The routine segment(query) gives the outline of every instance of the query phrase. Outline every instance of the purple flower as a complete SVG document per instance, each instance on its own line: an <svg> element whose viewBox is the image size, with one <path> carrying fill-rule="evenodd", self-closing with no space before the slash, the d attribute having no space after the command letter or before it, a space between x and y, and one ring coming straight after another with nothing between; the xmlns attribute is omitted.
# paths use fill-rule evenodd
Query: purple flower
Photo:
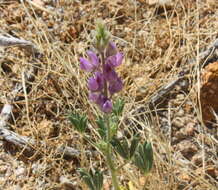
<svg viewBox="0 0 218 190"><path fill-rule="evenodd" d="M106 57L109 57L115 55L117 53L117 49L115 43L111 42L110 41L106 50Z"/></svg>
<svg viewBox="0 0 218 190"><path fill-rule="evenodd" d="M88 87L91 91L95 92L93 91L101 91L103 89L104 85L104 78L102 73L100 72L96 72L94 76L89 78L88 83Z"/></svg>
<svg viewBox="0 0 218 190"><path fill-rule="evenodd" d="M99 65L99 59L95 53L91 51L87 51L88 59L82 58L81 56L80 61L80 68L83 70L90 72L96 69Z"/></svg>
<svg viewBox="0 0 218 190"><path fill-rule="evenodd" d="M101 107L101 110L106 113L110 113L112 110L112 102L110 100L106 100Z"/></svg>
<svg viewBox="0 0 218 190"><path fill-rule="evenodd" d="M123 84L121 79L118 77L117 80L113 81L109 83L109 88L108 88L111 95L113 95L113 94L118 92L123 88Z"/></svg>
<svg viewBox="0 0 218 190"><path fill-rule="evenodd" d="M117 80L118 77L117 74L112 66L108 63L106 63L103 68L103 74L106 80L111 81Z"/></svg>
<svg viewBox="0 0 218 190"><path fill-rule="evenodd" d="M121 65L123 58L123 54L118 52L119 53L117 53L114 55L107 58L106 62L112 66L112 67L116 67L120 65Z"/></svg>
<svg viewBox="0 0 218 190"><path fill-rule="evenodd" d="M112 111L112 102L106 97L101 93L90 93L89 95L89 99L98 105L103 112L108 113Z"/></svg>

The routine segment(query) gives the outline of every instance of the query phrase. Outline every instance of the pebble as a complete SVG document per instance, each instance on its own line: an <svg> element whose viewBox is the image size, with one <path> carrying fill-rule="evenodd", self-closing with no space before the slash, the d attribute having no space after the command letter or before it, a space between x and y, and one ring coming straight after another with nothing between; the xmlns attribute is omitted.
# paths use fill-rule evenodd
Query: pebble
<svg viewBox="0 0 218 190"><path fill-rule="evenodd" d="M197 166L202 166L203 158L202 160L203 156L202 152L199 152L193 156L191 160L192 163Z"/></svg>
<svg viewBox="0 0 218 190"><path fill-rule="evenodd" d="M186 158L190 160L194 154L198 151L198 147L192 142L189 140L185 140L181 141L178 145L177 143L177 149L181 151L182 155Z"/></svg>
<svg viewBox="0 0 218 190"><path fill-rule="evenodd" d="M172 126L177 128L181 128L185 126L185 122L183 118L177 117L175 118L174 118L172 122Z"/></svg>

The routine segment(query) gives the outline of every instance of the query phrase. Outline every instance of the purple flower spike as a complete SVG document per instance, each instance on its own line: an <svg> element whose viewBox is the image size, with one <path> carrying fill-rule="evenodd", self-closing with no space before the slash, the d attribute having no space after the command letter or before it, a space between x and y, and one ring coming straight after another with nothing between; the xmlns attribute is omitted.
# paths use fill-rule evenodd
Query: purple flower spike
<svg viewBox="0 0 218 190"><path fill-rule="evenodd" d="M87 51L87 55L88 55L90 61L94 67L98 67L99 63L99 59L97 55L92 51Z"/></svg>
<svg viewBox="0 0 218 190"><path fill-rule="evenodd" d="M80 67L83 71L84 70L88 72L91 72L93 69L93 65L86 59L81 57L80 60Z"/></svg>
<svg viewBox="0 0 218 190"><path fill-rule="evenodd" d="M112 102L110 100L106 100L108 101L105 101L101 108L102 111L106 113L110 113L112 110Z"/></svg>
<svg viewBox="0 0 218 190"><path fill-rule="evenodd" d="M123 54L118 52L118 53L114 55L107 58L106 62L110 64L112 67L116 67L120 65L121 65L123 58Z"/></svg>
<svg viewBox="0 0 218 190"><path fill-rule="evenodd" d="M88 60L84 58L80 58L80 64L81 62L80 67L81 69L86 71L89 72L90 72L96 69L99 65L99 60L97 56L94 52L90 51L87 51L88 59Z"/></svg>
<svg viewBox="0 0 218 190"><path fill-rule="evenodd" d="M94 77L89 78L88 83L88 87L90 90L94 92L95 91L101 91L103 89L104 83L104 78L102 73L100 72L96 72Z"/></svg>
<svg viewBox="0 0 218 190"><path fill-rule="evenodd" d="M106 80L111 81L113 81L117 80L118 77L117 74L112 66L108 63L107 62L104 66L103 70L103 74Z"/></svg>
<svg viewBox="0 0 218 190"><path fill-rule="evenodd" d="M113 94L118 92L121 91L122 87L123 89L123 84L121 79L120 78L116 78L118 79L114 81L109 84L109 91L112 96Z"/></svg>
<svg viewBox="0 0 218 190"><path fill-rule="evenodd" d="M106 57L109 57L115 55L117 53L117 49L115 43L111 42L110 41L106 50Z"/></svg>

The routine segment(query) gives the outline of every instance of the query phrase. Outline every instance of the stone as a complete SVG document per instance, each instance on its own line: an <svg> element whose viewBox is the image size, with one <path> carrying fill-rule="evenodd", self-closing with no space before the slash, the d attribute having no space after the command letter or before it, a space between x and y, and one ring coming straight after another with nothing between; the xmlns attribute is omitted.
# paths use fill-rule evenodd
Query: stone
<svg viewBox="0 0 218 190"><path fill-rule="evenodd" d="M178 145L177 143L177 148L175 148L181 152L181 153L186 159L191 160L191 159L193 156L193 155L197 153L198 149L198 147L192 142L188 140L185 140L181 141Z"/></svg>
<svg viewBox="0 0 218 190"><path fill-rule="evenodd" d="M193 156L191 160L192 163L197 166L202 166L203 162L203 153L201 152L199 152Z"/></svg>
<svg viewBox="0 0 218 190"><path fill-rule="evenodd" d="M206 66L202 74L201 79L200 99L202 112L202 117L205 124L207 124L210 122L215 121L216 117L215 119L214 112L217 113L218 113L218 96L217 98L218 90L218 62L214 62Z"/></svg>

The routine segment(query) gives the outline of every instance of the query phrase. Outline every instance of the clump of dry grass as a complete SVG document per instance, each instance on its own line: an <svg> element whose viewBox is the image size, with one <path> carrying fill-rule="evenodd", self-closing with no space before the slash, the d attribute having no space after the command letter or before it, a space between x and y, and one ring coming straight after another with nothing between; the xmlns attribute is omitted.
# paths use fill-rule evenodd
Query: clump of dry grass
<svg viewBox="0 0 218 190"><path fill-rule="evenodd" d="M33 158L26 158L24 163L17 160L22 152L17 152L12 156L2 150L0 164L3 175L0 187L6 189L12 189L19 185L22 189L86 189L85 185L81 182L75 170L79 167L97 166L105 169L103 157L84 142L79 141L79 137L67 120L67 114L73 110L88 114L91 126L91 133L95 139L96 127L94 120L97 110L87 99L86 74L80 71L78 65L78 58L90 47L91 37L91 32L94 28L94 22L99 17L105 20L118 46L125 54L125 63L118 69L125 81L125 89L119 94L125 98L126 104L122 120L120 124L123 135L130 128L134 128L141 133L144 139L151 141L154 147L155 165L152 172L144 178L136 168L132 169L127 165L120 173L124 185L131 181L136 189L142 189L142 184L146 181L147 189L197 189L217 189L217 175L212 175L212 170L217 162L217 131L209 132L201 122L201 115L195 101L196 94L190 91L190 93L180 92L185 97L179 102L177 96L166 110L167 115L167 123L172 127L179 107L185 110L182 119L190 122L195 121L198 134L186 138L193 140L195 146L191 151L201 152L202 164L198 165L192 162L191 158L183 156L184 147L180 144L184 139L173 141L175 129L171 128L172 135L167 137L162 131L161 115L156 114L147 116L150 111L145 109L150 97L162 86L173 80L184 67L189 67L188 62L189 58L197 58L196 65L197 69L199 52L209 45L217 36L217 6L216 1L175 0L168 8L149 5L142 1L66 1L62 0L54 4L50 0L38 6L34 6L27 1L23 3L16 1L0 1L1 21L1 33L7 33L33 42L43 53L44 57L40 60L34 60L22 50L12 47L2 50L1 65L7 65L10 71L1 70L1 77L0 108L8 101L6 97L10 95L11 90L17 82L24 82L21 73L34 64L40 66L29 94L19 94L20 100L13 103L14 107L12 120L9 125L16 133L35 139L37 143L36 150L43 155L38 159ZM82 152L81 156L67 160L56 154L57 147L61 145L67 145L76 149L91 152L92 154ZM193 108L189 110L183 102L187 102ZM106 189L111 179L107 179L104 184ZM18 176L17 168L25 168ZM189 79L192 84L196 83L190 74ZM196 69L190 72L194 73L200 70ZM137 111L139 107L143 108L141 112Z"/></svg>

